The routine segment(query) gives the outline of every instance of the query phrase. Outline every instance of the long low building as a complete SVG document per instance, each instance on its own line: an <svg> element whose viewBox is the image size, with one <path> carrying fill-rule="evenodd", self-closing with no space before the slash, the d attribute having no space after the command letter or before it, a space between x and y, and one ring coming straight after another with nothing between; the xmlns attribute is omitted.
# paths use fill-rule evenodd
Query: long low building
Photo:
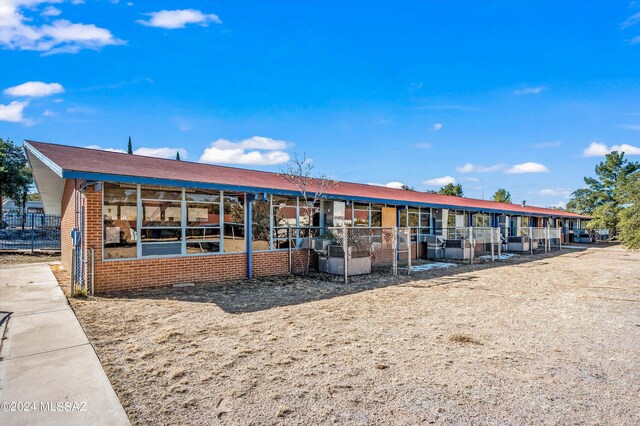
<svg viewBox="0 0 640 426"><path fill-rule="evenodd" d="M31 141L25 141L24 145L46 213L60 215L62 226L62 264L76 274L85 276L91 272L96 292L150 287L176 283L214 281L288 273L292 228L297 239L320 234L324 228L333 226L378 227L409 227L414 242L422 235L439 235L445 228L466 227L501 227L505 236L512 235L522 226L562 227L564 235L581 228L581 222L589 217L552 209L419 192L346 182L332 182L310 214L298 187L282 174L134 155ZM90 268L84 268L91 251L94 257ZM304 250L295 250L295 256L307 256Z"/></svg>

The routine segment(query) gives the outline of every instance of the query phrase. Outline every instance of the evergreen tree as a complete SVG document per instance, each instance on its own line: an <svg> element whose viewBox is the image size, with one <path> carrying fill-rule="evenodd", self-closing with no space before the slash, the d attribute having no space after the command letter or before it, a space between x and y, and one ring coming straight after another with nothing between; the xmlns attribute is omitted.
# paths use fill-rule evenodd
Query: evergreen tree
<svg viewBox="0 0 640 426"><path fill-rule="evenodd" d="M128 144L127 153L129 154L133 154L133 151L131 138L129 135Z"/></svg>
<svg viewBox="0 0 640 426"><path fill-rule="evenodd" d="M494 194L493 197L493 201L503 203L511 203L512 201L511 194L507 190L503 188L499 188Z"/></svg>
<svg viewBox="0 0 640 426"><path fill-rule="evenodd" d="M176 153L176 160L179 161L180 161L180 155L178 150Z"/></svg>
<svg viewBox="0 0 640 426"><path fill-rule="evenodd" d="M459 197L463 197L463 190L461 184L457 184L449 183L441 188L438 192L439 194Z"/></svg>
<svg viewBox="0 0 640 426"><path fill-rule="evenodd" d="M605 160L599 163L595 168L596 177L584 177L587 188L578 189L572 193L572 198L567 205L567 210L583 214L591 215L593 219L587 225L590 229L604 228L609 229L615 237L618 232L618 224L622 216L622 212L628 202L625 197L625 188L629 185L628 181L640 168L640 163L627 161L624 153L614 151L606 155Z"/></svg>

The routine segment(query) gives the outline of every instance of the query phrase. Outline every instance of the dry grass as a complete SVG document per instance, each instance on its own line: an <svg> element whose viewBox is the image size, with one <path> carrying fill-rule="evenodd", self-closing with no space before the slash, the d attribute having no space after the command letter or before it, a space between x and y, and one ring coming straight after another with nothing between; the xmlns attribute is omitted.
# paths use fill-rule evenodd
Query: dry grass
<svg viewBox="0 0 640 426"><path fill-rule="evenodd" d="M408 281L367 277L346 286L336 281L290 278L146 291L72 302L133 424L268 424L291 423L408 424L427 423L450 424L639 424L638 397L640 393L640 254L612 247L540 257L535 261L494 268L459 267L442 275L423 275Z"/></svg>
<svg viewBox="0 0 640 426"><path fill-rule="evenodd" d="M456 333L448 337L451 342L462 343L481 344L481 342L480 342L469 335L460 333Z"/></svg>

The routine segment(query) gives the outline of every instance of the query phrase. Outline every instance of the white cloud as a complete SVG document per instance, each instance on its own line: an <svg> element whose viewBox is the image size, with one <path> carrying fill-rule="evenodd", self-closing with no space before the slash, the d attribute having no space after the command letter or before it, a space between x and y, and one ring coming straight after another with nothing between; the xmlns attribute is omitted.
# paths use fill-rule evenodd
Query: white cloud
<svg viewBox="0 0 640 426"><path fill-rule="evenodd" d="M640 36L636 36L629 40L629 43L633 45L638 44L640 44Z"/></svg>
<svg viewBox="0 0 640 426"><path fill-rule="evenodd" d="M490 173L499 171L505 168L505 164L497 164L489 166L478 165L471 163L467 163L462 166L455 169L460 173Z"/></svg>
<svg viewBox="0 0 640 426"><path fill-rule="evenodd" d="M473 177L463 177L458 180L466 182L471 182L475 183L481 181L477 178Z"/></svg>
<svg viewBox="0 0 640 426"><path fill-rule="evenodd" d="M160 147L160 148L141 147L134 150L133 154L137 155L161 158L170 159L175 159L177 151L178 153L179 151L181 159L187 159L187 151L183 148ZM95 149L112 152L126 153L126 150L117 148L103 148L98 145L90 145L85 148Z"/></svg>
<svg viewBox="0 0 640 426"><path fill-rule="evenodd" d="M625 129L632 130L640 131L640 125L620 125L620 127Z"/></svg>
<svg viewBox="0 0 640 426"><path fill-rule="evenodd" d="M640 12L638 12L631 16L623 22L620 25L621 29L625 29L630 27L633 26L639 22L640 22Z"/></svg>
<svg viewBox="0 0 640 426"><path fill-rule="evenodd" d="M41 15L44 16L58 16L62 13L61 10L53 6L48 6L42 11Z"/></svg>
<svg viewBox="0 0 640 426"><path fill-rule="evenodd" d="M433 126L433 131L438 131L442 129L443 125L440 123L435 123Z"/></svg>
<svg viewBox="0 0 640 426"><path fill-rule="evenodd" d="M559 201L559 202L554 203L549 206L552 208L560 208L565 209L567 203L563 201Z"/></svg>
<svg viewBox="0 0 640 426"><path fill-rule="evenodd" d="M443 186L451 183L452 184L456 184L457 182L455 178L451 176L443 176L445 177L434 178L423 181L423 184L430 186Z"/></svg>
<svg viewBox="0 0 640 426"><path fill-rule="evenodd" d="M43 116L48 117L55 117L57 114L54 112L48 109L47 109L43 112Z"/></svg>
<svg viewBox="0 0 640 426"><path fill-rule="evenodd" d="M531 144L532 147L541 149L546 148L555 148L560 146L561 145L561 141L545 141L547 142L543 142Z"/></svg>
<svg viewBox="0 0 640 426"><path fill-rule="evenodd" d="M515 95L521 95L536 94L540 94L544 89L544 87L528 87L520 89L513 91L514 96Z"/></svg>
<svg viewBox="0 0 640 426"><path fill-rule="evenodd" d="M126 153L127 151L122 149L114 148L102 148L101 146L97 145L91 145L84 147L90 149L94 149L112 152Z"/></svg>
<svg viewBox="0 0 640 426"><path fill-rule="evenodd" d="M531 162L525 162L527 163L518 164L511 167L506 170L506 173L511 174L534 173L546 173L550 170L545 166L539 163Z"/></svg>
<svg viewBox="0 0 640 426"><path fill-rule="evenodd" d="M222 22L216 14L205 14L198 10L190 9L185 9L183 10L163 10L147 14L145 15L150 16L149 20L138 20L137 23L147 26L168 29L178 29L183 28L188 24L197 24L201 26L208 26L211 22L219 24Z"/></svg>
<svg viewBox="0 0 640 426"><path fill-rule="evenodd" d="M368 183L368 185L378 186L397 189L402 189L404 185L403 183L395 181L393 181L385 184L377 183Z"/></svg>
<svg viewBox="0 0 640 426"><path fill-rule="evenodd" d="M7 105L0 104L0 121L14 122L18 123L19 122L25 123L26 121L23 116L23 112L25 107L29 105L29 101L14 101Z"/></svg>
<svg viewBox="0 0 640 426"><path fill-rule="evenodd" d="M605 143L593 142L583 151L583 157L599 157L604 156L612 151L616 151L623 152L628 155L640 155L640 147L635 146L627 144L615 145L608 147Z"/></svg>
<svg viewBox="0 0 640 426"><path fill-rule="evenodd" d="M115 38L109 30L90 24L74 23L63 19L55 20L51 24L41 26L31 25L33 18L25 16L25 10L32 10L37 6L43 3L51 3L57 1L37 0L3 0L0 9L0 45L13 50L27 50L43 52L44 55L59 53L75 53L83 49L90 49L97 50L105 46L125 43Z"/></svg>
<svg viewBox="0 0 640 426"><path fill-rule="evenodd" d="M423 149L427 149L431 148L431 144L429 143L416 143L415 146L417 148Z"/></svg>
<svg viewBox="0 0 640 426"><path fill-rule="evenodd" d="M38 81L30 81L16 86L10 87L4 90L5 94L16 97L41 97L65 92L62 85L58 83L46 83Z"/></svg>
<svg viewBox="0 0 640 426"><path fill-rule="evenodd" d="M243 164L258 165L273 165L285 163L290 160L290 155L283 150L293 145L283 140L276 140L264 137L256 136L237 142L221 139L216 140L204 151L199 160L200 162L211 163Z"/></svg>
<svg viewBox="0 0 640 426"><path fill-rule="evenodd" d="M572 190L568 188L544 188L546 189L541 189L538 193L538 195L546 197L554 197L561 196L568 199L570 196L572 192Z"/></svg>

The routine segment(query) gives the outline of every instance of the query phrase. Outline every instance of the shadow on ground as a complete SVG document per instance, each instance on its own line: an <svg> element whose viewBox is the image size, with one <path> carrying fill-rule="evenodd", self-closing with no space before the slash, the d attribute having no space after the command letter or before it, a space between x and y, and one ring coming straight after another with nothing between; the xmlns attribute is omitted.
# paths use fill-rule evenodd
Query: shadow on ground
<svg viewBox="0 0 640 426"><path fill-rule="evenodd" d="M338 297L391 286L407 286L423 288L464 283L468 285L478 277L466 273L479 271L490 268L517 267L535 267L551 257L562 256L581 257L591 253L582 249L565 249L544 254L530 255L522 254L512 258L498 262L487 262L471 265L463 264L447 269L438 269L394 277L388 273L374 273L365 276L351 277L350 282L346 284L342 282L342 277L330 275L313 273L306 277L294 276L269 277L250 280L240 280L217 283L201 283L191 287L167 287L111 293L101 296L108 298L172 300L196 303L213 303L229 314L237 314L254 312Z"/></svg>

